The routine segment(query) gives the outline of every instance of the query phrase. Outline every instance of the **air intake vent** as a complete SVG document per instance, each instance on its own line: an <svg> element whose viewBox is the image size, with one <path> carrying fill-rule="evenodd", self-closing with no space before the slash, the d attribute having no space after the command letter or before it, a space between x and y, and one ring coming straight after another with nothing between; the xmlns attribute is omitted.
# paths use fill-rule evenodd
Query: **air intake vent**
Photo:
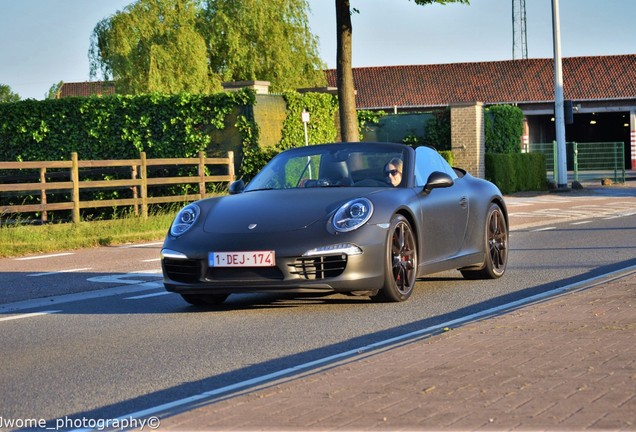
<svg viewBox="0 0 636 432"><path fill-rule="evenodd" d="M347 255L343 254L338 255L303 257L298 257L294 263L289 265L291 268L290 273L295 274L310 280L322 279L336 277L342 274L346 268L347 260Z"/></svg>
<svg viewBox="0 0 636 432"><path fill-rule="evenodd" d="M198 282L202 273L201 261L189 259L179 259L165 258L163 261L163 267L169 279L177 282L190 283Z"/></svg>

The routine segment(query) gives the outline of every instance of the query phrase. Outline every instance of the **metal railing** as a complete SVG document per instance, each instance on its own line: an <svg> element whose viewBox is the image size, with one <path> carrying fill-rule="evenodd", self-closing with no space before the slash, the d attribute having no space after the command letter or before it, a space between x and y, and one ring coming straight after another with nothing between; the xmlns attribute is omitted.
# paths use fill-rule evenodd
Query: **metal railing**
<svg viewBox="0 0 636 432"><path fill-rule="evenodd" d="M80 221L80 209L127 206L133 206L136 214L141 207L141 216L147 219L149 204L155 204L194 201L210 195L206 192L206 183L231 182L235 177L233 152L229 151L227 158L207 158L204 152L200 152L198 158L173 158L147 159L145 152L141 152L139 159L119 160L79 160L77 152L71 153L71 160L65 161L0 162L0 170L7 172L39 171L39 181L13 181L0 183L0 193L35 195L37 203L18 205L0 205L0 215L22 213L40 213L40 220L46 223L48 211L70 210L74 224ZM198 184L198 193L182 195L149 196L148 186L183 185ZM115 199L82 200L80 190L112 190L115 189L131 189L132 198ZM81 178L82 169L94 171L112 169L117 166L127 172L126 178L98 180ZM183 166L198 167L196 175L165 176L166 171L160 171L156 177L152 177L150 167L169 167L173 168ZM206 165L227 165L227 175L206 175ZM61 194L71 199L63 202L49 202L48 197L53 194ZM56 171L57 178L70 179L70 181L51 181L52 173L46 169Z"/></svg>
<svg viewBox="0 0 636 432"><path fill-rule="evenodd" d="M573 172L573 180L578 181L582 178L590 179L613 178L614 182L625 183L625 151L623 142L604 142L586 143L566 142L567 167ZM547 175L553 174L554 178L558 179L558 168L555 163L557 159L557 149L556 140L551 143L531 143L529 151L543 153L546 158L546 165Z"/></svg>

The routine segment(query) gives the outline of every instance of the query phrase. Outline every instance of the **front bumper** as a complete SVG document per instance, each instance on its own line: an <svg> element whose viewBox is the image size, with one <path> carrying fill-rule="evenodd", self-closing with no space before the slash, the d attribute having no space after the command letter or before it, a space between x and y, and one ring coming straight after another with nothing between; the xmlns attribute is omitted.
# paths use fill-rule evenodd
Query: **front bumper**
<svg viewBox="0 0 636 432"><path fill-rule="evenodd" d="M283 239L277 238L273 248L271 238L260 238L251 235L248 241L216 235L208 242L196 237L192 239L166 239L162 255L162 266L165 286L168 291L184 294L214 294L266 292L313 293L376 291L381 288L384 282L386 228L370 224L357 232L334 235L322 233L319 241L300 241L301 235L288 235ZM276 265L272 267L250 267L228 268L211 267L208 263L208 254L212 249L225 251L258 250L275 250ZM335 244L357 245L361 253L350 253L328 249ZM310 256L306 256L307 251L312 251L317 248L326 248L324 253L313 252ZM207 247L205 243L212 243L212 248ZM302 242L304 247L298 246Z"/></svg>

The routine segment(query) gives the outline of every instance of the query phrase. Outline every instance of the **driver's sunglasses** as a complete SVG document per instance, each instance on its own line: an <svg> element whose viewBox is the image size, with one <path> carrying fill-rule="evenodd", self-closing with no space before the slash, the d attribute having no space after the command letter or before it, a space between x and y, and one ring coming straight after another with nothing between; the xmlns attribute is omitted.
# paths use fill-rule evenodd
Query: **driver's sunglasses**
<svg viewBox="0 0 636 432"><path fill-rule="evenodd" d="M393 170L385 170L385 175L389 175L394 176L398 174L400 172L396 169L391 169Z"/></svg>

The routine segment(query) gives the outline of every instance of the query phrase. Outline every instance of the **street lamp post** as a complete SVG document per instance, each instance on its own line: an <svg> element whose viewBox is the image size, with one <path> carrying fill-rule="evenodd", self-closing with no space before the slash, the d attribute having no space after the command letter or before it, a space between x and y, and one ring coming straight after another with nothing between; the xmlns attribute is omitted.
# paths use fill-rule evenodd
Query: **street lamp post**
<svg viewBox="0 0 636 432"><path fill-rule="evenodd" d="M565 134L564 109L563 80L560 39L559 16L559 7L558 0L552 0L553 37L554 49L555 92L555 104L554 108L555 114L556 138L557 146L557 159L555 162L555 170L558 174L556 179L558 188L563 189L567 188L567 164Z"/></svg>

